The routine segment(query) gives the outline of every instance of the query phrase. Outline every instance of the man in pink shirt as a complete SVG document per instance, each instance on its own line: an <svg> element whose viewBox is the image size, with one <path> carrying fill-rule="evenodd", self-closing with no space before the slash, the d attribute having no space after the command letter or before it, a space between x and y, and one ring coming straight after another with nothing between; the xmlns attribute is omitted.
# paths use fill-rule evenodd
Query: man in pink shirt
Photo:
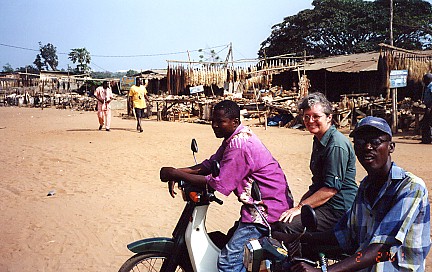
<svg viewBox="0 0 432 272"><path fill-rule="evenodd" d="M97 113L99 121L100 127L99 125L99 129L100 131L105 123L105 125L106 131L110 131L111 117L111 107L110 102L111 102L113 98L113 94L111 90L108 86L108 82L104 80L102 86L100 86L95 90L94 95L98 102L97 105Z"/></svg>
<svg viewBox="0 0 432 272"><path fill-rule="evenodd" d="M233 192L242 204L239 225L228 243L222 250L219 256L218 263L218 271L245 271L242 261L243 257L243 246L248 240L268 235L268 230L263 221L256 211L252 204L254 200L251 196L252 183L256 182L261 192L262 201L257 204L269 223L277 222L279 217L287 208L293 207L293 202L286 178L278 162L274 159L269 151L250 129L240 124L240 109L234 101L224 100L214 106L212 118L212 128L217 138L224 138L222 144L213 156L199 164L191 167L183 168L163 167L160 172L161 180L169 182L170 193L174 196L173 187L176 181L182 180L200 186L208 185L226 196ZM220 163L220 173L216 178L211 175L211 163L214 159Z"/></svg>

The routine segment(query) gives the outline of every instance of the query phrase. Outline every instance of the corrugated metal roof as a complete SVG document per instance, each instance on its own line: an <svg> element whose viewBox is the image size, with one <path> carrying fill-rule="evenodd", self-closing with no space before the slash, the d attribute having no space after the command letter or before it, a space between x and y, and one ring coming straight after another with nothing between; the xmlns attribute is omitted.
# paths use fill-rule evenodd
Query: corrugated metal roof
<svg viewBox="0 0 432 272"><path fill-rule="evenodd" d="M319 59L315 59L307 63L303 69L311 71L316 70L325 70L333 72L351 72L372 71L376 71L377 69L379 54L378 52L368 52L370 53L365 53L346 55L337 56Z"/></svg>

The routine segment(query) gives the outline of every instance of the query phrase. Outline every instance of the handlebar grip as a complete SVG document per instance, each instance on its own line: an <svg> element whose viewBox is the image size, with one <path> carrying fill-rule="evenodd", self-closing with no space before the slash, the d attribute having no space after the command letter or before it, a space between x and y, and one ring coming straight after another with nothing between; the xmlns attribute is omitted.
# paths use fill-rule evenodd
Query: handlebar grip
<svg viewBox="0 0 432 272"><path fill-rule="evenodd" d="M215 198L215 202L219 204L220 205L224 204L223 203L223 201L221 199Z"/></svg>
<svg viewBox="0 0 432 272"><path fill-rule="evenodd" d="M223 201L215 196L213 193L209 193L208 195L208 199L211 201L213 201L219 204L220 205L224 204L223 203Z"/></svg>

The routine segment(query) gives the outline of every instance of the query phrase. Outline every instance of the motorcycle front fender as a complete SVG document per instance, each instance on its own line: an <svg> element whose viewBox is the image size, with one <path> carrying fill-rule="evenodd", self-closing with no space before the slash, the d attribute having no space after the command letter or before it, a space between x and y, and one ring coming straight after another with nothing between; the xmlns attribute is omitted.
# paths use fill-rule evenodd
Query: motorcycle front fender
<svg viewBox="0 0 432 272"><path fill-rule="evenodd" d="M149 238L136 241L127 245L127 248L131 251L135 253L148 252L148 251L164 253L173 251L174 246L174 242L172 238L160 237L156 237L158 238Z"/></svg>

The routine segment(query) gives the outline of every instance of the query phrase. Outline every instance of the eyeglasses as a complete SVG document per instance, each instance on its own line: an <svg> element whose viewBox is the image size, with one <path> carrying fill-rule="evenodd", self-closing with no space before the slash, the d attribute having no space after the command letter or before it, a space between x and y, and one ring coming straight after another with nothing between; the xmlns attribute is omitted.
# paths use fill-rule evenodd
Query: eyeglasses
<svg viewBox="0 0 432 272"><path fill-rule="evenodd" d="M308 115L304 115L303 117L304 121L309 122L311 119L313 122L317 121L324 116L327 116L325 115L314 115L312 116Z"/></svg>
<svg viewBox="0 0 432 272"><path fill-rule="evenodd" d="M354 140L354 145L358 147L362 147L366 145L368 143L375 149L379 147L382 143L391 141L389 140L384 140L380 138L373 138L367 139L357 138L355 139Z"/></svg>

